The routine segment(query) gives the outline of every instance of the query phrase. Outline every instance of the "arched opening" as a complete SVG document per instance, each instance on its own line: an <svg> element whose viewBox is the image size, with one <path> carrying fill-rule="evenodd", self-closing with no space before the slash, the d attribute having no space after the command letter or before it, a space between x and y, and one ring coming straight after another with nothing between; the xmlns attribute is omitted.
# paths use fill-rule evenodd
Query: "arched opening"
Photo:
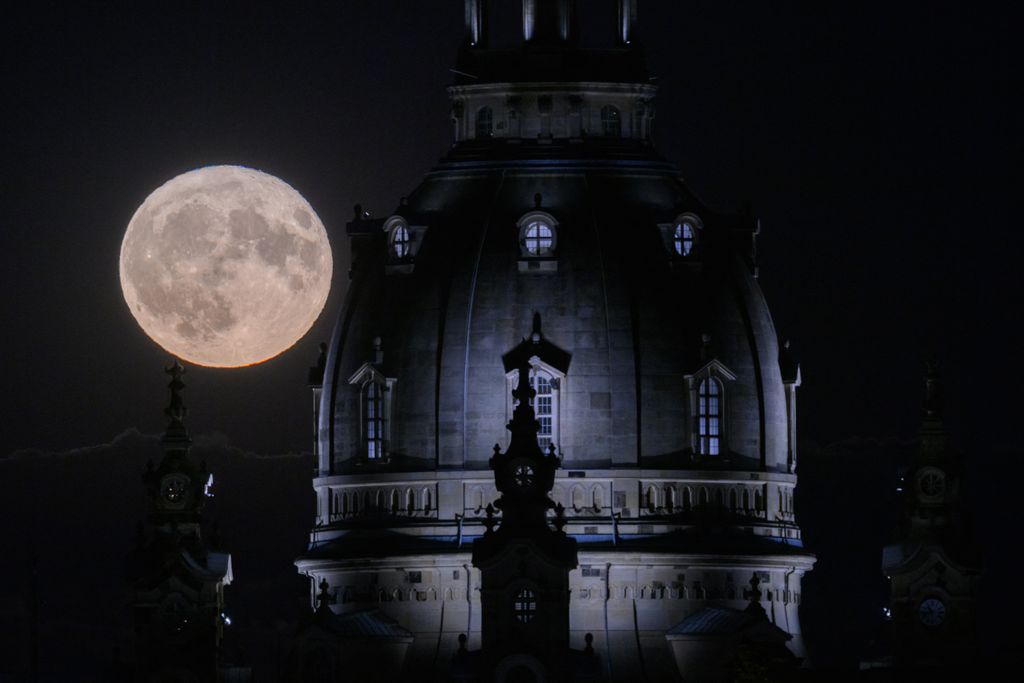
<svg viewBox="0 0 1024 683"><path fill-rule="evenodd" d="M430 489L423 489L424 514L429 514L433 508L432 503L432 493Z"/></svg>
<svg viewBox="0 0 1024 683"><path fill-rule="evenodd" d="M671 513L676 509L676 491L674 487L670 485L666 485L664 488L664 495L665 507L668 512Z"/></svg>
<svg viewBox="0 0 1024 683"><path fill-rule="evenodd" d="M574 486L571 492L571 501L573 510L578 513L582 511L584 504L584 493L582 487L578 486Z"/></svg>
<svg viewBox="0 0 1024 683"><path fill-rule="evenodd" d="M398 489L393 489L391 493L391 513L395 515L399 514L401 510L401 498Z"/></svg>
<svg viewBox="0 0 1024 683"><path fill-rule="evenodd" d="M673 246L677 255L682 256L689 256L692 252L695 244L696 232L692 223L688 221L684 221L675 225L673 236Z"/></svg>
<svg viewBox="0 0 1024 683"><path fill-rule="evenodd" d="M652 485L647 488L645 498L645 505L649 513L653 513L656 511L657 503L657 493L655 487Z"/></svg>
<svg viewBox="0 0 1024 683"><path fill-rule="evenodd" d="M603 507L603 494L601 486L595 486L592 492L592 506L595 513L599 513Z"/></svg>
<svg viewBox="0 0 1024 683"><path fill-rule="evenodd" d="M482 139L493 137L493 110L489 106L484 106L477 111L476 120L476 139Z"/></svg>
<svg viewBox="0 0 1024 683"><path fill-rule="evenodd" d="M413 515L415 511L415 496L414 492L411 488L406 490L406 505L408 515Z"/></svg>
<svg viewBox="0 0 1024 683"><path fill-rule="evenodd" d="M602 135L606 137L621 137L621 114L618 107L607 105L601 108L601 123Z"/></svg>

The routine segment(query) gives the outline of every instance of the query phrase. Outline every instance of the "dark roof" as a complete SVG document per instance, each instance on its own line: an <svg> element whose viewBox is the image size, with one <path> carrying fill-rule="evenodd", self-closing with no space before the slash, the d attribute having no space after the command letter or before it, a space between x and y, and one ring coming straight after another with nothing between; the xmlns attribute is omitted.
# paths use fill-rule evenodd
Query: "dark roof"
<svg viewBox="0 0 1024 683"><path fill-rule="evenodd" d="M338 614L333 613L330 609L325 608L317 611L316 620L317 624L337 635L346 638L412 638L412 633L401 626L397 622L378 610L374 609Z"/></svg>
<svg viewBox="0 0 1024 683"><path fill-rule="evenodd" d="M721 607L707 607L690 615L666 633L670 635L712 635L737 633L753 623L754 619L751 615L736 609Z"/></svg>

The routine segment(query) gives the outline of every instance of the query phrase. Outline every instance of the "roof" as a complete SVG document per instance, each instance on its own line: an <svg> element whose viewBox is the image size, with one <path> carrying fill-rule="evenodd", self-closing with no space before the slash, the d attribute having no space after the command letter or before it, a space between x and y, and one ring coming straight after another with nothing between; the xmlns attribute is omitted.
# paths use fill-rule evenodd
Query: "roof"
<svg viewBox="0 0 1024 683"><path fill-rule="evenodd" d="M751 615L739 610L723 607L707 607L690 615L666 633L670 635L712 635L737 633L753 623L754 619Z"/></svg>
<svg viewBox="0 0 1024 683"><path fill-rule="evenodd" d="M412 633L400 626L397 622L378 610L374 609L339 614L335 614L328 607L317 612L316 623L337 635L346 638L412 638Z"/></svg>

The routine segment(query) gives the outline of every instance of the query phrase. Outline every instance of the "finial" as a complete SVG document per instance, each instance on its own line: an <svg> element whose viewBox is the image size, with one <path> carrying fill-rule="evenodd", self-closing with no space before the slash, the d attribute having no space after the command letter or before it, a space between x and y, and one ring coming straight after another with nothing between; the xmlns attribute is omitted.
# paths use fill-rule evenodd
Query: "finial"
<svg viewBox="0 0 1024 683"><path fill-rule="evenodd" d="M786 339L783 343L783 348L787 350L790 349L790 344L791 346L790 340Z"/></svg>
<svg viewBox="0 0 1024 683"><path fill-rule="evenodd" d="M486 517L483 523L486 529L486 533L491 533L498 520L495 519L495 507L489 502L485 509Z"/></svg>
<svg viewBox="0 0 1024 683"><path fill-rule="evenodd" d="M543 197L541 193L536 193L534 196L535 209L539 209L542 207Z"/></svg>
<svg viewBox="0 0 1024 683"><path fill-rule="evenodd" d="M547 456L550 458L557 458L556 448L553 442L549 442L547 448Z"/></svg>
<svg viewBox="0 0 1024 683"><path fill-rule="evenodd" d="M701 334L701 361L707 361L711 354L711 342L712 338L710 334L705 332Z"/></svg>
<svg viewBox="0 0 1024 683"><path fill-rule="evenodd" d="M170 419L168 426L168 431L177 430L184 430L184 422L187 412L181 393L185 386L182 377L186 370L175 357L172 366L165 368L165 372L171 376L171 382L167 385L171 392L170 402L164 412Z"/></svg>
<svg viewBox="0 0 1024 683"><path fill-rule="evenodd" d="M380 364L383 362L382 339L378 336L373 339L374 355L374 361L376 364Z"/></svg>
<svg viewBox="0 0 1024 683"><path fill-rule="evenodd" d="M758 573L754 572L749 582L751 588L749 591L745 591L745 596L753 602L758 604L762 593L759 588L760 580Z"/></svg>
<svg viewBox="0 0 1024 683"><path fill-rule="evenodd" d="M496 443L493 448L493 452L495 456L496 456L500 455L501 451L500 444Z"/></svg>
<svg viewBox="0 0 1024 683"><path fill-rule="evenodd" d="M466 650L467 637L465 633L460 633L458 637L459 648L459 652L465 652Z"/></svg>
<svg viewBox="0 0 1024 683"><path fill-rule="evenodd" d="M329 584L325 577L323 578L319 585L319 593L317 597L317 609L327 609L330 601Z"/></svg>
<svg viewBox="0 0 1024 683"><path fill-rule="evenodd" d="M561 532L566 524L567 521L565 515L565 508L559 501L555 506L555 518L554 525L557 531Z"/></svg>

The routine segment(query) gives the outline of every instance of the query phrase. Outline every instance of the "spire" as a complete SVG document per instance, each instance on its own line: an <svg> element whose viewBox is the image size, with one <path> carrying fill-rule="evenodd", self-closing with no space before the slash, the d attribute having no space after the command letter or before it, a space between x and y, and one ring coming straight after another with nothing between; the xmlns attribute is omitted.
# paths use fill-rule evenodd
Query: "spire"
<svg viewBox="0 0 1024 683"><path fill-rule="evenodd" d="M173 364L164 371L172 377L168 385L171 394L169 403L164 412L168 416L169 420L164 436L164 441L188 441L188 433L184 423L185 418L188 412L181 393L185 387L182 377L186 371L175 357Z"/></svg>

